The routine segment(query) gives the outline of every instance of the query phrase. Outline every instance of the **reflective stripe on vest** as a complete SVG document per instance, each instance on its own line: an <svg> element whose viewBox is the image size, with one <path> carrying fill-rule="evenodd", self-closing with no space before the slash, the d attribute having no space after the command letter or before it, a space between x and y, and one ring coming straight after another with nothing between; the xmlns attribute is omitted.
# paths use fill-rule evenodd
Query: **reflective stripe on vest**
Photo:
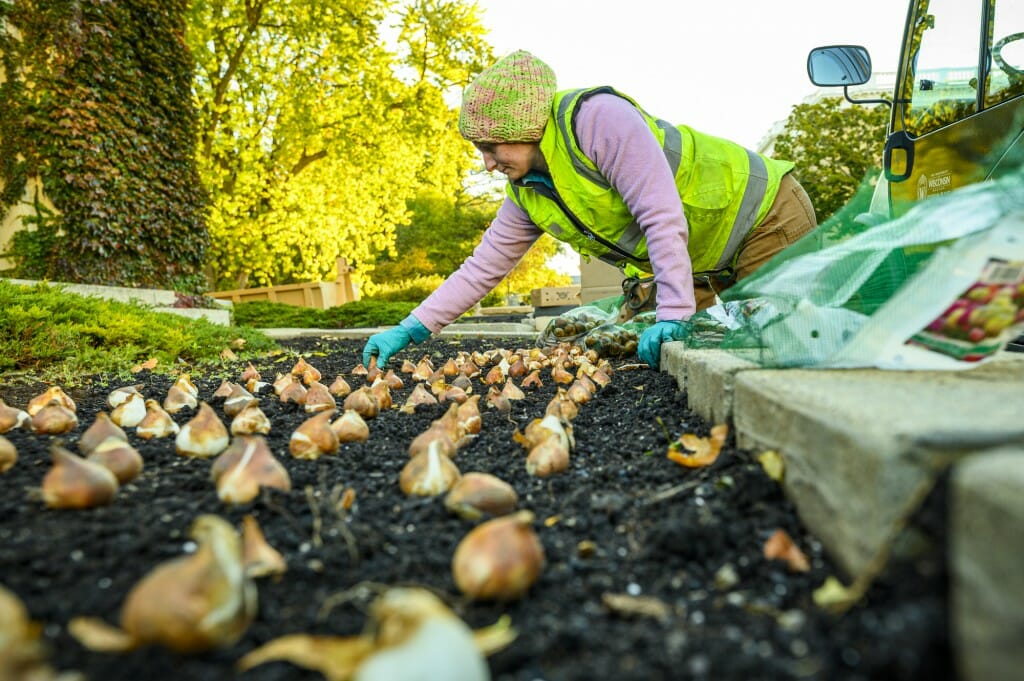
<svg viewBox="0 0 1024 681"><path fill-rule="evenodd" d="M747 153L749 162L749 176L739 210L732 227L728 240L721 257L716 265L716 270L722 270L730 266L741 244L746 236L755 225L759 208L768 186L768 178L766 165L760 156L748 149Z"/></svg>

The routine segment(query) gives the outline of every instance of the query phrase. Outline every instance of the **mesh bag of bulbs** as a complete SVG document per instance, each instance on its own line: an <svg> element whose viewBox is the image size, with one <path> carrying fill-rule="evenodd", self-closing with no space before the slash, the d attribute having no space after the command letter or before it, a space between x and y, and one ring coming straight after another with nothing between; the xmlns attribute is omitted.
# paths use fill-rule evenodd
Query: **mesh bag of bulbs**
<svg viewBox="0 0 1024 681"><path fill-rule="evenodd" d="M655 322L655 312L646 312L625 319L622 310L624 297L620 295L597 300L586 305L574 308L552 319L538 336L536 344L539 348L550 347L565 343L579 347L582 352L589 353L598 358L621 358L635 355L639 337L643 330Z"/></svg>

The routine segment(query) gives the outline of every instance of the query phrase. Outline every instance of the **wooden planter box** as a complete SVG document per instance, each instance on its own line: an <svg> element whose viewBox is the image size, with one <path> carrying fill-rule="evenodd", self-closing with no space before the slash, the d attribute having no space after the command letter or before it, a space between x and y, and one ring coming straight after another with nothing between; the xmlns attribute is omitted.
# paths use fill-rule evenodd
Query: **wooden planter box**
<svg viewBox="0 0 1024 681"><path fill-rule="evenodd" d="M358 299L349 275L350 271L344 258L339 258L337 262L338 277L334 282L314 282L213 292L208 294L212 297L238 303L266 301L305 307L324 309L354 301Z"/></svg>

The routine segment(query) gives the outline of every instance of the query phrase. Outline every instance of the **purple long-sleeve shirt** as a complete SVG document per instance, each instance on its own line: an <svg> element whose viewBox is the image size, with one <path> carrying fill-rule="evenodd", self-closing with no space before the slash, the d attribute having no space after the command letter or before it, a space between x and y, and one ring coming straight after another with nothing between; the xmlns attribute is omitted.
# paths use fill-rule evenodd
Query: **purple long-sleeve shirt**
<svg viewBox="0 0 1024 681"><path fill-rule="evenodd" d="M615 95L603 93L584 99L573 122L580 148L621 196L636 222L644 232L657 289L657 320L680 320L689 318L695 311L691 261L687 252L688 228L673 175L661 148L639 111L628 101ZM439 331L472 307L501 282L543 232L535 225L521 208L506 198L474 251L453 274L411 313L432 332Z"/></svg>

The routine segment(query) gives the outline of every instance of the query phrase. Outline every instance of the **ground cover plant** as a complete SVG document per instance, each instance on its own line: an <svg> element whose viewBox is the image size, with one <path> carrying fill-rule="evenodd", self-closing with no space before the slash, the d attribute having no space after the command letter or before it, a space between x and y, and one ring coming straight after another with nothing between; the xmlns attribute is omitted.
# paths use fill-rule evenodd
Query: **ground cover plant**
<svg viewBox="0 0 1024 681"><path fill-rule="evenodd" d="M230 506L221 501L211 478L211 461L176 455L174 438L143 439L126 427L127 438L145 461L141 475L121 487L111 504L84 510L50 510L37 492L50 466L50 446L58 438L73 451L116 388L136 383L144 396L163 401L176 377L143 371L130 378L99 376L68 392L77 404L78 427L62 435L44 435L16 427L4 435L17 449L18 461L0 477L0 583L19 597L41 629L53 668L79 671L94 679L316 679L324 676L286 662L270 662L238 674L235 663L260 645L287 634L357 635L365 628L369 604L387 587L415 585L432 591L473 628L487 627L507 615L517 638L486 661L494 679L940 679L954 676L946 642L941 547L911 563L891 565L860 604L840 618L815 606L813 593L836 570L816 540L803 530L794 510L754 453L737 449L729 435L711 466L687 469L667 457L671 444L685 434L706 439L714 427L693 414L671 376L642 368L626 369L616 360L612 381L580 407L572 423L576 444L567 471L544 478L527 473L525 448L514 437L545 412L558 387L548 372L505 412L482 406L480 433L451 459L462 472L491 472L515 488L519 509L529 510L546 559L539 576L522 597L508 602L474 601L462 594L452 575L451 561L458 545L477 522L448 513L440 497L405 496L398 485L411 441L445 413L447 404L421 405L408 414L391 408L368 420L369 438L314 461L293 458L289 438L310 416L298 403L283 403L269 386L256 393L271 426L265 440L290 477L291 491L265 489L251 502ZM90 652L67 632L74 617L95 616L113 625L130 589L155 567L195 549L187 530L201 514L215 514L238 528L250 514L287 564L287 573L257 580L258 611L236 644L187 656L153 645L124 654ZM363 342L308 338L285 343L286 352L252 362L267 383L302 359L320 372L325 385L340 374L358 391L366 377L353 374ZM391 364L405 384L391 392L395 406L404 405L418 382L399 368L427 356L437 368L457 353L519 347L523 340L434 338L397 356ZM200 396L227 425L224 399L212 396L223 381L240 381L248 363L236 360L193 377ZM806 572L765 556L764 545L779 529L791 537L808 562ZM46 385L0 383L0 399L21 409ZM941 537L943 510L937 494L922 512L921 525ZM482 375L471 380L474 394L487 394ZM187 408L173 416L183 426L195 413Z"/></svg>

